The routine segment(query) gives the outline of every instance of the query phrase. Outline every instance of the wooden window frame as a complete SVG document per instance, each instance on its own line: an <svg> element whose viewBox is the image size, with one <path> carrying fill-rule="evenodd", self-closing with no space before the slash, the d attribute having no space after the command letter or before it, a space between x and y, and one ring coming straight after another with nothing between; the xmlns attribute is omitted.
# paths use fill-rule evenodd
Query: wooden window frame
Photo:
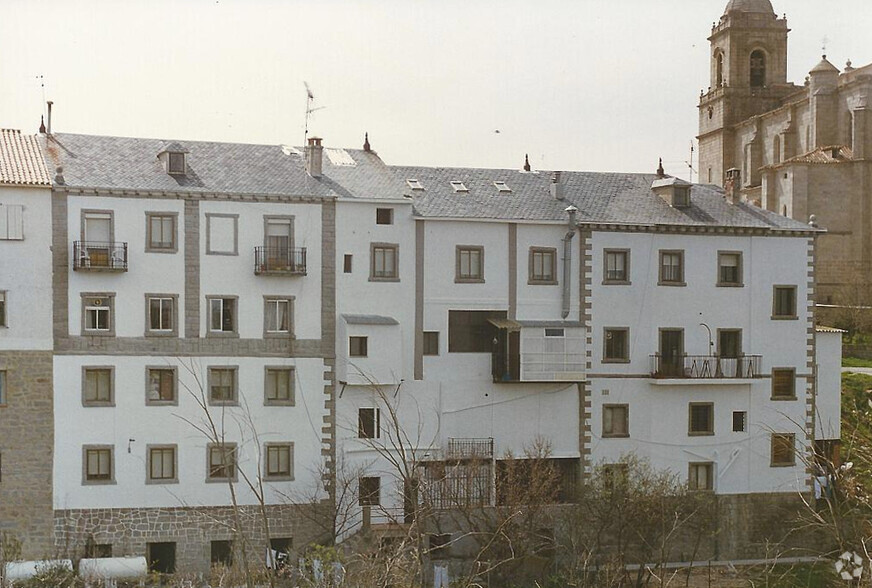
<svg viewBox="0 0 872 588"><path fill-rule="evenodd" d="M168 211L145 211L146 221L146 229L145 252L150 253L156 253L173 254L178 252L178 221L179 213ZM155 219L170 219L172 223L172 243L168 246L155 246L153 239L153 234L152 221Z"/></svg>
<svg viewBox="0 0 872 588"><path fill-rule="evenodd" d="M630 274L630 249L614 248L607 248L603 250L603 274L602 285L631 285ZM609 255L622 255L624 259L624 275L623 279L617 279L609 278Z"/></svg>
<svg viewBox="0 0 872 588"><path fill-rule="evenodd" d="M264 465L263 472L265 480L274 481L292 481L294 478L294 442L272 442L264 443ZM288 470L275 472L270 469L271 463L270 458L272 450L278 450L287 451L288 465Z"/></svg>
<svg viewBox="0 0 872 588"><path fill-rule="evenodd" d="M528 259L528 285L558 285L557 270L557 249L554 248L534 246L529 248ZM535 264L534 260L537 255L548 256L550 259L549 270L552 277L537 277L534 272ZM545 258L543 258L543 268L545 264Z"/></svg>
<svg viewBox="0 0 872 588"><path fill-rule="evenodd" d="M114 445L108 444L91 444L82 446L82 485L112 485L116 483L115 476L115 468ZM90 477L89 466L89 459L91 452L108 453L109 469L108 476L104 478Z"/></svg>
<svg viewBox="0 0 872 588"><path fill-rule="evenodd" d="M399 244L393 243L385 243L375 242L370 244L370 274L369 281L374 282L400 282L399 271ZM392 274L383 273L385 274L376 275L376 255L383 251L393 250L394 265Z"/></svg>
<svg viewBox="0 0 872 588"><path fill-rule="evenodd" d="M175 484L179 483L178 452L178 447L174 444L156 444L146 446L147 459L146 468L146 484L150 485L163 484ZM166 477L153 477L153 467L154 451L164 452L169 451L172 456L173 476L168 478Z"/></svg>
<svg viewBox="0 0 872 588"><path fill-rule="evenodd" d="M108 365L87 365L81 367L81 380L82 384L81 391L82 407L115 407L115 370L114 366ZM93 399L88 399L88 374L91 372L108 372L109 397L107 400Z"/></svg>
<svg viewBox="0 0 872 588"><path fill-rule="evenodd" d="M485 283L485 251L483 246L475 245L456 245L455 254L455 283L464 283L468 284L479 283ZM462 265L461 260L464 254L477 254L479 257L479 267L480 271L478 275L464 275L461 270Z"/></svg>
<svg viewBox="0 0 872 588"><path fill-rule="evenodd" d="M659 250L658 261L658 285L664 286L679 287L686 286L685 265L685 254L684 250L672 249ZM664 258L667 256L677 255L679 260L678 269L679 267L679 279L674 279L666 280L664 277Z"/></svg>
<svg viewBox="0 0 872 588"><path fill-rule="evenodd" d="M770 399L774 401L793 401L797 399L796 390L796 372L795 368L777 367L773 367L771 373L771 392ZM777 393L776 380L776 372L790 372L791 390L791 394L789 395Z"/></svg>
<svg viewBox="0 0 872 588"><path fill-rule="evenodd" d="M295 388L296 368L293 366L268 365L264 367L264 406L295 406ZM280 372L287 373L288 381L288 398L283 398L277 397L271 398L269 386L270 372Z"/></svg>

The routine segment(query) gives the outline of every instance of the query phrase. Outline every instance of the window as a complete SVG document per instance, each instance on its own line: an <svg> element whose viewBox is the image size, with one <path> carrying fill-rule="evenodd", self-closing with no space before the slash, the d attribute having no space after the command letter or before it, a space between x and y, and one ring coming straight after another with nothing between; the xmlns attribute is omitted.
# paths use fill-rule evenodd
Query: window
<svg viewBox="0 0 872 588"><path fill-rule="evenodd" d="M439 355L439 332L423 332L423 355L428 356L434 356Z"/></svg>
<svg viewBox="0 0 872 588"><path fill-rule="evenodd" d="M82 396L83 406L114 406L114 369L111 367L83 367L82 383L83 389Z"/></svg>
<svg viewBox="0 0 872 588"><path fill-rule="evenodd" d="M603 420L602 437L629 437L629 410L628 405L607 404L603 406Z"/></svg>
<svg viewBox="0 0 872 588"><path fill-rule="evenodd" d="M178 213L168 212L146 212L147 231L146 244L146 252L171 253L178 252L176 230Z"/></svg>
<svg viewBox="0 0 872 588"><path fill-rule="evenodd" d="M0 327L7 327L7 303L7 291L0 291Z"/></svg>
<svg viewBox="0 0 872 588"><path fill-rule="evenodd" d="M791 433L772 433L771 438L771 467L787 466L791 466L795 465L795 435Z"/></svg>
<svg viewBox="0 0 872 588"><path fill-rule="evenodd" d="M629 328L604 328L604 341L603 362L629 362Z"/></svg>
<svg viewBox="0 0 872 588"><path fill-rule="evenodd" d="M507 193L505 192L510 192L512 191L510 187L508 186L506 182L502 181L493 181L494 185L497 189L500 192Z"/></svg>
<svg viewBox="0 0 872 588"><path fill-rule="evenodd" d="M209 404L236 404L237 400L237 367L213 367L208 369Z"/></svg>
<svg viewBox="0 0 872 588"><path fill-rule="evenodd" d="M365 439L375 439L380 437L380 408L359 408L358 431L358 438Z"/></svg>
<svg viewBox="0 0 872 588"><path fill-rule="evenodd" d="M151 445L147 447L148 463L148 472L147 483L178 483L176 462L177 464L177 449L175 445Z"/></svg>
<svg viewBox="0 0 872 588"><path fill-rule="evenodd" d="M359 500L359 506L378 506L380 503L380 477L361 477L359 480L359 490L358 494Z"/></svg>
<svg viewBox="0 0 872 588"><path fill-rule="evenodd" d="M238 255L238 215L232 214L222 214L206 213L206 254L211 255Z"/></svg>
<svg viewBox="0 0 872 588"><path fill-rule="evenodd" d="M722 52L718 52L716 56L716 88L721 88L723 85L723 74L724 56Z"/></svg>
<svg viewBox="0 0 872 588"><path fill-rule="evenodd" d="M557 251L553 248L531 247L529 254L529 269L528 284L543 284L550 285L557 284Z"/></svg>
<svg viewBox="0 0 872 588"><path fill-rule="evenodd" d="M563 328L544 328L544 336L547 338L561 338L565 336L565 332Z"/></svg>
<svg viewBox="0 0 872 588"><path fill-rule="evenodd" d="M8 401L7 396L7 374L6 370L0 370L0 406L6 405Z"/></svg>
<svg viewBox="0 0 872 588"><path fill-rule="evenodd" d="M738 358L742 355L742 331L738 329L718 329L717 333L718 339L718 356L721 358L733 359Z"/></svg>
<svg viewBox="0 0 872 588"><path fill-rule="evenodd" d="M497 334L495 327L490 323L488 319L506 319L507 313L503 311L472 311L450 310L449 317L448 352L492 353L494 346L494 340Z"/></svg>
<svg viewBox="0 0 872 588"><path fill-rule="evenodd" d="M285 336L291 333L291 321L292 299L282 298L265 298L264 323L264 335L268 337L271 336Z"/></svg>
<svg viewBox="0 0 872 588"><path fill-rule="evenodd" d="M352 268L353 254L345 254L343 264L344 273L352 273Z"/></svg>
<svg viewBox="0 0 872 588"><path fill-rule="evenodd" d="M115 336L113 320L114 310L114 293L82 293L82 301L83 305L82 316L82 335L97 336Z"/></svg>
<svg viewBox="0 0 872 588"><path fill-rule="evenodd" d="M0 207L0 240L23 240L23 205L4 205Z"/></svg>
<svg viewBox="0 0 872 588"><path fill-rule="evenodd" d="M83 447L83 484L105 484L114 483L114 468L113 461L114 446L108 445L87 445Z"/></svg>
<svg viewBox="0 0 872 588"><path fill-rule="evenodd" d="M178 336L176 309L178 296L171 294L146 294L146 336Z"/></svg>
<svg viewBox="0 0 872 588"><path fill-rule="evenodd" d="M666 251L660 250L660 275L659 283L662 285L684 285L683 261L684 251Z"/></svg>
<svg viewBox="0 0 872 588"><path fill-rule="evenodd" d="M773 286L773 319L797 319L796 308L796 286Z"/></svg>
<svg viewBox="0 0 872 588"><path fill-rule="evenodd" d="M184 152L168 152L168 174L177 174L184 175L186 172L186 157Z"/></svg>
<svg viewBox="0 0 872 588"><path fill-rule="evenodd" d="M603 282L607 284L629 284L629 258L630 254L629 250L608 249L604 251L604 278Z"/></svg>
<svg viewBox="0 0 872 588"><path fill-rule="evenodd" d="M177 371L175 367L165 366L159 367L150 367L146 368L146 405L171 404L177 404Z"/></svg>
<svg viewBox="0 0 872 588"><path fill-rule="evenodd" d="M212 444L211 442L207 447L207 482L216 481L236 481L236 443Z"/></svg>
<svg viewBox="0 0 872 588"><path fill-rule="evenodd" d="M214 540L210 542L210 560L211 564L216 564L228 567L232 566L233 554L232 541L228 540Z"/></svg>
<svg viewBox="0 0 872 588"><path fill-rule="evenodd" d="M466 282L479 283L484 282L484 267L483 263L484 251L483 247L479 246L474 246L458 245L456 248L456 269L455 282L460 283Z"/></svg>
<svg viewBox="0 0 872 588"><path fill-rule="evenodd" d="M754 50L750 56L750 86L753 88L761 88L765 86L766 82L766 58L765 53L761 50Z"/></svg>
<svg viewBox="0 0 872 588"><path fill-rule="evenodd" d="M689 428L688 435L692 436L697 435L714 435L714 429L713 420L714 407L713 403L689 403Z"/></svg>
<svg viewBox="0 0 872 588"><path fill-rule="evenodd" d="M376 208L376 224L381 225L393 225L393 216L394 210L391 208Z"/></svg>
<svg viewBox="0 0 872 588"><path fill-rule="evenodd" d="M717 286L725 287L734 286L743 286L742 265L742 254L739 252L718 252L718 277Z"/></svg>
<svg viewBox="0 0 872 588"><path fill-rule="evenodd" d="M733 411L733 423L732 428L733 432L745 432L747 427L747 413L744 411Z"/></svg>
<svg viewBox="0 0 872 588"><path fill-rule="evenodd" d="M395 244L373 243L371 246L371 281L395 281L399 279L398 272L398 250L399 246Z"/></svg>
<svg viewBox="0 0 872 588"><path fill-rule="evenodd" d="M710 462L693 462L689 464L689 470L688 485L691 490L713 490L713 474L714 464Z"/></svg>
<svg viewBox="0 0 872 588"><path fill-rule="evenodd" d="M164 574L171 574L175 572L176 542L156 542L154 543L146 543L147 558L149 571Z"/></svg>
<svg viewBox="0 0 872 588"><path fill-rule="evenodd" d="M601 473L603 482L604 489L608 492L614 492L623 491L627 489L629 478L629 466L625 463L613 463L609 464L603 464Z"/></svg>
<svg viewBox="0 0 872 588"><path fill-rule="evenodd" d="M684 363L683 330L679 329L660 329L659 338L659 352L656 358L657 362L657 375L668 377L685 377Z"/></svg>
<svg viewBox="0 0 872 588"><path fill-rule="evenodd" d="M791 368L772 368L772 377L771 400L792 400L796 399L795 381L795 369Z"/></svg>
<svg viewBox="0 0 872 588"><path fill-rule="evenodd" d="M365 336L351 336L349 339L349 357L367 357L367 348L368 338Z"/></svg>
<svg viewBox="0 0 872 588"><path fill-rule="evenodd" d="M216 297L207 299L209 306L209 333L213 335L221 334L230 335L236 334L237 329L236 306L237 301L236 297Z"/></svg>
<svg viewBox="0 0 872 588"><path fill-rule="evenodd" d="M294 388L295 370L290 367L265 367L265 405L281 405L292 406L294 403Z"/></svg>
<svg viewBox="0 0 872 588"><path fill-rule="evenodd" d="M455 193L456 192L468 192L468 188L466 187L462 181L451 181L450 183Z"/></svg>
<svg viewBox="0 0 872 588"><path fill-rule="evenodd" d="M284 443L265 443L265 478L274 480L278 479L289 480L293 478L293 443L288 442Z"/></svg>
<svg viewBox="0 0 872 588"><path fill-rule="evenodd" d="M416 179L407 179L406 181L408 186L413 190L419 191L423 191L424 187L420 181Z"/></svg>

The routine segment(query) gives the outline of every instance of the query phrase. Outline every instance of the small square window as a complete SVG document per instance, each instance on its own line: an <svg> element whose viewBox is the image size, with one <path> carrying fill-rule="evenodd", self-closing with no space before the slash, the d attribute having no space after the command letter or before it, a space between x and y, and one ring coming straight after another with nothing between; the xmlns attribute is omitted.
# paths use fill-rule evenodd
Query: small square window
<svg viewBox="0 0 872 588"><path fill-rule="evenodd" d="M147 483L178 483L176 462L177 464L177 449L175 445L166 445L164 446L149 446L147 450L148 452L148 472Z"/></svg>
<svg viewBox="0 0 872 588"><path fill-rule="evenodd" d="M352 268L353 254L345 254L343 262L343 269L344 273L352 273Z"/></svg>
<svg viewBox="0 0 872 588"><path fill-rule="evenodd" d="M146 369L147 377L147 384L146 404L150 405L165 404L178 404L177 391L177 375L176 368L172 367L150 367Z"/></svg>
<svg viewBox="0 0 872 588"><path fill-rule="evenodd" d="M237 330L236 301L236 297L216 297L214 298L208 298L209 308L209 333L214 335L217 334L235 334Z"/></svg>
<svg viewBox="0 0 872 588"><path fill-rule="evenodd" d="M603 420L602 437L629 437L629 410L628 405L607 404L603 406Z"/></svg>
<svg viewBox="0 0 872 588"><path fill-rule="evenodd" d="M528 284L541 284L552 285L557 283L556 275L557 267L557 253L555 248L531 247L529 253L529 265Z"/></svg>
<svg viewBox="0 0 872 588"><path fill-rule="evenodd" d="M604 341L603 362L629 362L629 328L604 328Z"/></svg>
<svg viewBox="0 0 872 588"><path fill-rule="evenodd" d="M793 319L797 318L796 296L796 286L773 286L773 319Z"/></svg>
<svg viewBox="0 0 872 588"><path fill-rule="evenodd" d="M146 248L146 252L151 252L172 253L177 251L176 223L179 214L170 212L146 212L147 227Z"/></svg>
<svg viewBox="0 0 872 588"><path fill-rule="evenodd" d="M380 408L359 408L358 431L358 438L365 439L375 439L380 437Z"/></svg>
<svg viewBox="0 0 872 588"><path fill-rule="evenodd" d="M796 400L795 369L791 368L772 368L772 378L771 399L776 400Z"/></svg>
<svg viewBox="0 0 872 588"><path fill-rule="evenodd" d="M394 281L398 279L398 252L399 246L394 244L373 243L371 246L371 274L370 279L373 281Z"/></svg>
<svg viewBox="0 0 872 588"><path fill-rule="evenodd" d="M391 208L376 208L376 224L381 225L392 225L394 216L394 210Z"/></svg>
<svg viewBox="0 0 872 588"><path fill-rule="evenodd" d="M689 427L688 436L707 435L714 435L714 407L713 403L689 403Z"/></svg>
<svg viewBox="0 0 872 588"><path fill-rule="evenodd" d="M82 394L83 406L110 406L114 405L114 371L112 367L83 367L83 389Z"/></svg>
<svg viewBox="0 0 872 588"><path fill-rule="evenodd" d="M714 464L710 462L697 462L689 464L689 470L688 487L692 490L713 490L713 474Z"/></svg>
<svg viewBox="0 0 872 588"><path fill-rule="evenodd" d="M774 467L795 465L795 435L791 433L772 433L771 438L771 466Z"/></svg>
<svg viewBox="0 0 872 588"><path fill-rule="evenodd" d="M83 447L83 484L109 484L114 483L114 471L113 456L114 450L113 446L87 445Z"/></svg>
<svg viewBox="0 0 872 588"><path fill-rule="evenodd" d="M739 252L719 252L718 257L718 286L741 286L743 281L742 272L742 254Z"/></svg>
<svg viewBox="0 0 872 588"><path fill-rule="evenodd" d="M435 356L439 355L439 332L423 332L423 355L428 356Z"/></svg>
<svg viewBox="0 0 872 588"><path fill-rule="evenodd" d="M82 294L82 331L83 335L94 336L114 336L114 293Z"/></svg>
<svg viewBox="0 0 872 588"><path fill-rule="evenodd" d="M684 285L684 274L683 265L684 251L660 251L659 281L661 285Z"/></svg>
<svg viewBox="0 0 872 588"><path fill-rule="evenodd" d="M216 405L237 403L237 367L210 367L208 373L209 403Z"/></svg>
<svg viewBox="0 0 872 588"><path fill-rule="evenodd" d="M450 183L455 193L456 192L468 192L468 188L466 187L462 181L451 181Z"/></svg>
<svg viewBox="0 0 872 588"><path fill-rule="evenodd" d="M455 282L458 283L470 282L475 283L480 283L484 281L484 248L480 246L462 246L458 245L456 249L456 271Z"/></svg>
<svg viewBox="0 0 872 588"><path fill-rule="evenodd" d="M236 443L212 444L210 443L207 448L207 481L235 481L237 476L236 469Z"/></svg>
<svg viewBox="0 0 872 588"><path fill-rule="evenodd" d="M604 251L604 278L603 282L607 284L629 284L629 250L612 250L608 249Z"/></svg>
<svg viewBox="0 0 872 588"><path fill-rule="evenodd" d="M0 327L7 327L7 291L0 291Z"/></svg>
<svg viewBox="0 0 872 588"><path fill-rule="evenodd" d="M294 386L295 370L290 367L267 367L265 370L265 405L281 405L290 406L294 404Z"/></svg>
<svg viewBox="0 0 872 588"><path fill-rule="evenodd" d="M376 506L380 505L380 477L361 477L359 480L359 490L358 494L359 500L359 506Z"/></svg>
<svg viewBox="0 0 872 588"><path fill-rule="evenodd" d="M732 428L733 432L746 432L747 426L747 411L733 411L733 424Z"/></svg>
<svg viewBox="0 0 872 588"><path fill-rule="evenodd" d="M265 444L265 479L277 479L290 480L293 476L293 443L269 443Z"/></svg>
<svg viewBox="0 0 872 588"><path fill-rule="evenodd" d="M291 322L292 324L291 312L293 307L291 299L269 298L265 298L264 321L264 332L265 336L287 336L291 331Z"/></svg>
<svg viewBox="0 0 872 588"><path fill-rule="evenodd" d="M349 357L367 357L368 338L365 336L351 336L349 339Z"/></svg>

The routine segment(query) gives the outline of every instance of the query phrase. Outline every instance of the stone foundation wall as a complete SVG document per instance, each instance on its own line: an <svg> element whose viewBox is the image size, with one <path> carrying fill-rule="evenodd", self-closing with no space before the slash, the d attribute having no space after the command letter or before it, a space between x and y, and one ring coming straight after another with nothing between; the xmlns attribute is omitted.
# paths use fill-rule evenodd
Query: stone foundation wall
<svg viewBox="0 0 872 588"><path fill-rule="evenodd" d="M211 541L236 540L234 512L231 506L215 507L138 508L57 510L54 514L54 530L55 552L59 555L76 559L84 556L87 543L112 545L112 556L137 555L147 556L147 543L170 542L176 543L176 572L181 574L204 573L210 570ZM266 507L270 538L292 538L293 549L301 549L311 543L329 541L331 536L331 510L327 504L305 505L270 505ZM250 561L263 561L267 542L260 509L256 506L241 506L239 512L243 533L247 540ZM238 540L234 544L235 557L239 558L240 546Z"/></svg>
<svg viewBox="0 0 872 588"><path fill-rule="evenodd" d="M3 465L0 480L0 539L7 539L14 543L21 542L20 557L27 559L44 558L52 554L52 470L53 438L52 351L1 351L0 356L0 370L6 370L6 405L0 405L0 461ZM20 554L6 553L10 557Z"/></svg>

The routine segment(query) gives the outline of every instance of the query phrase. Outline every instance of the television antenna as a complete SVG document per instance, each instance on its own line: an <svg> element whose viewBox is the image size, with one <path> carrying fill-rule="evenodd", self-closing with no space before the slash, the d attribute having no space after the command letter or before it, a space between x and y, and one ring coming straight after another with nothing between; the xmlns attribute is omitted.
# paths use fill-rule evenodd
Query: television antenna
<svg viewBox="0 0 872 588"><path fill-rule="evenodd" d="M690 147L690 156L689 161L685 161L685 163L689 169L689 181L693 184L693 173L696 172L697 174L697 181L699 181L699 175L697 170L693 166L694 151L694 147L693 140L691 140Z"/></svg>
<svg viewBox="0 0 872 588"><path fill-rule="evenodd" d="M313 107L314 97L312 90L306 81L303 82L306 89L307 97L306 111L305 116L304 135L303 148L305 149L307 145L308 133L308 126L310 115L314 112L326 108L326 106L317 107Z"/></svg>

